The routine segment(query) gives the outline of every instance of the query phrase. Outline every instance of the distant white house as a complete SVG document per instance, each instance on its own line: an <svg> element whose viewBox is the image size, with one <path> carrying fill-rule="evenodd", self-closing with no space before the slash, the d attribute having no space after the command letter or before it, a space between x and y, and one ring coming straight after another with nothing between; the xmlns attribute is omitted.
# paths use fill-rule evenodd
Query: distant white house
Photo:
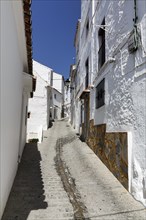
<svg viewBox="0 0 146 220"><path fill-rule="evenodd" d="M65 85L64 90L64 117L68 117L70 121L71 115L71 100L70 93L71 95L70 86L70 82L69 85ZM69 79L68 80L69 82Z"/></svg>
<svg viewBox="0 0 146 220"><path fill-rule="evenodd" d="M36 90L34 94L34 98L33 99L29 101L29 116L27 130L27 140L34 139L38 139L40 143L42 140L43 135L43 131L48 129L51 121L55 119L60 119L62 115L63 99L63 93L64 84L62 75L56 73L50 68L35 61L33 61L33 65L34 75L35 75L37 79Z"/></svg>
<svg viewBox="0 0 146 220"><path fill-rule="evenodd" d="M28 104L28 100L33 94L34 80L32 75L32 71L31 30L31 23L30 0L18 0L16 1L0 1L1 10L0 17L1 23L0 27L1 35L1 65L0 69L1 79L1 86L0 103L1 107L0 122L0 190L0 220L1 218L8 198L17 170L18 166L26 141L27 114Z"/></svg>
<svg viewBox="0 0 146 220"><path fill-rule="evenodd" d="M63 76L53 71L51 77L52 96L51 105L51 119L53 120L57 119L61 119L61 117L64 117L64 107L63 109L64 105L64 80Z"/></svg>
<svg viewBox="0 0 146 220"><path fill-rule="evenodd" d="M50 120L61 119L63 112L62 114L63 108L63 94L61 93L57 90L55 88L51 88L51 92L50 103Z"/></svg>

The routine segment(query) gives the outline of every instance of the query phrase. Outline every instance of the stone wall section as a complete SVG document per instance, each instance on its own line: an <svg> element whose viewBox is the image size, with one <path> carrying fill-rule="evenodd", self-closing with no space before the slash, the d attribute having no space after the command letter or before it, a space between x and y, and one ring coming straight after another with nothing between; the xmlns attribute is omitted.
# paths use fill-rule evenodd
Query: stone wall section
<svg viewBox="0 0 146 220"><path fill-rule="evenodd" d="M96 125L94 125L94 120L90 120L88 135L88 137L86 141L89 146L94 152L102 161L114 175L122 184L128 191L128 161L127 154L128 156L127 149L127 133L125 132L115 132L107 133L106 130L106 124Z"/></svg>

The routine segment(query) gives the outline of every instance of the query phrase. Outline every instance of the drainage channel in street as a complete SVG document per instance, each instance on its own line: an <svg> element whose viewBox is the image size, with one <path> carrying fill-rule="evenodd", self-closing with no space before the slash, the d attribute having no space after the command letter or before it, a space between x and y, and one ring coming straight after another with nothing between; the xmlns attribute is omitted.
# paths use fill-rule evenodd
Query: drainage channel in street
<svg viewBox="0 0 146 220"><path fill-rule="evenodd" d="M78 190L77 190L74 178L72 177L66 164L62 159L63 146L66 144L73 142L77 137L75 136L71 136L73 137L67 137L58 139L56 143L56 157L54 158L57 172L60 177L63 184L63 186L69 198L70 202L72 205L74 212L74 220L90 220L90 218L86 217L88 214L87 208L81 200L81 196Z"/></svg>

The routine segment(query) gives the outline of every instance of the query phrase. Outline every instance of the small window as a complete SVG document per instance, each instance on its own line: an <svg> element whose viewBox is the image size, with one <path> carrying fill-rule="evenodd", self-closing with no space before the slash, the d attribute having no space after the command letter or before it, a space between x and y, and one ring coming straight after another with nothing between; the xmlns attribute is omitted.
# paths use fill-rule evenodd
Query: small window
<svg viewBox="0 0 146 220"><path fill-rule="evenodd" d="M85 82L85 88L88 88L89 82L89 59L88 57L85 63L85 69L86 73Z"/></svg>
<svg viewBox="0 0 146 220"><path fill-rule="evenodd" d="M105 17L101 25L101 29L100 27L98 34L99 44L98 59L98 68L100 71L100 69L103 65L105 62L105 32L104 28L105 22Z"/></svg>
<svg viewBox="0 0 146 220"><path fill-rule="evenodd" d="M87 38L89 31L89 18L86 23L86 38Z"/></svg>
<svg viewBox="0 0 146 220"><path fill-rule="evenodd" d="M105 79L104 79L97 85L96 90L96 109L97 109L104 105L105 103Z"/></svg>
<svg viewBox="0 0 146 220"><path fill-rule="evenodd" d="M54 98L56 99L56 94L54 94Z"/></svg>
<svg viewBox="0 0 146 220"><path fill-rule="evenodd" d="M26 105L25 114L25 127L27 124L27 116L28 112L27 114L28 110L28 107Z"/></svg>

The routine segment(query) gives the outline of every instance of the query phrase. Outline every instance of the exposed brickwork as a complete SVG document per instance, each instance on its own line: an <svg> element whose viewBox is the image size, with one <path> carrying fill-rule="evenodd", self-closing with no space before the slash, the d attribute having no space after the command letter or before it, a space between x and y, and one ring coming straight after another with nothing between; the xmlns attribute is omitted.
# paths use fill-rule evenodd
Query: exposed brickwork
<svg viewBox="0 0 146 220"><path fill-rule="evenodd" d="M94 126L94 120L91 120L90 123L89 128L88 137L86 141L87 143L94 152L103 162L116 177L123 185L127 190L128 188L128 168L127 149L127 133L125 132L119 132L107 133L106 130L106 125L104 124L96 126Z"/></svg>

